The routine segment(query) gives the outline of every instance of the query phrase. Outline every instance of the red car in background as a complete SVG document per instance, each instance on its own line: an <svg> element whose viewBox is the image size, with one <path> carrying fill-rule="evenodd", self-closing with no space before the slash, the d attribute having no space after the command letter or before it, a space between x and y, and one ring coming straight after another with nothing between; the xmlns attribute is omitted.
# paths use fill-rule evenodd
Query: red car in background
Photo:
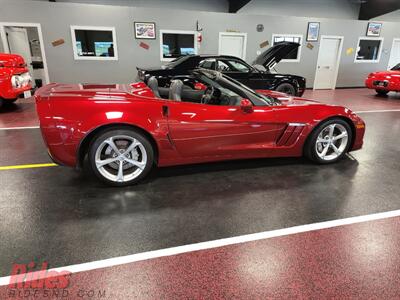
<svg viewBox="0 0 400 300"><path fill-rule="evenodd" d="M11 103L16 101L19 97L23 93L32 89L31 81L31 77L29 73L28 69L24 60L20 55L0 53L0 106L4 103Z"/></svg>
<svg viewBox="0 0 400 300"><path fill-rule="evenodd" d="M233 79L215 71L197 70L193 74L173 79L169 88L160 88L155 77L148 78L147 84L142 82L129 85L81 85L50 84L39 89L35 95L41 130L50 155L56 163L73 167L81 167L86 156L95 175L108 184L119 186L135 183L147 175L153 166L167 166L237 159L272 157L299 157L304 155L315 162L323 164L336 162L348 152L362 148L365 125L363 120L347 108L323 104L273 91L255 91ZM195 89L201 84L205 89Z"/></svg>
<svg viewBox="0 0 400 300"><path fill-rule="evenodd" d="M371 89L375 89L376 93L380 95L387 95L391 91L396 92L400 92L400 62L389 71L385 71L370 73L367 78L365 82L367 88Z"/></svg>

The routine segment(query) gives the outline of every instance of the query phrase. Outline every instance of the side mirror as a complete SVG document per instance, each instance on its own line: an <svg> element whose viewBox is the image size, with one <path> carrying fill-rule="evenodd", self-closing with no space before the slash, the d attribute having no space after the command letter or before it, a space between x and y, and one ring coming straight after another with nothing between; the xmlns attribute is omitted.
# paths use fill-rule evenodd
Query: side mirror
<svg viewBox="0 0 400 300"><path fill-rule="evenodd" d="M247 99L242 99L240 105L240 109L241 107L242 112L247 113L252 113L253 111L253 105L251 101Z"/></svg>

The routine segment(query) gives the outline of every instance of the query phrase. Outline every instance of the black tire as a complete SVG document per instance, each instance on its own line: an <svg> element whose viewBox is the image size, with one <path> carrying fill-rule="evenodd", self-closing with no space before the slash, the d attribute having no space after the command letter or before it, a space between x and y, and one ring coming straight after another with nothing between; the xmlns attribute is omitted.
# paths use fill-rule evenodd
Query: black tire
<svg viewBox="0 0 400 300"><path fill-rule="evenodd" d="M278 85L276 89L276 91L281 92L286 94L295 96L296 94L296 90L294 86L292 84L288 83L283 83L279 85Z"/></svg>
<svg viewBox="0 0 400 300"><path fill-rule="evenodd" d="M95 136L89 146L88 154L88 158L91 169L98 179L112 186L126 186L135 184L148 175L155 164L154 155L154 150L149 140L140 132L134 129L120 128L112 128L101 132ZM100 168L101 172L96 164L96 154L101 153L101 149L106 149L111 151L111 147L104 144L106 140L112 137L122 137L120 136L128 137L138 141L141 145L139 150L135 150L140 158L147 157L144 168L142 169L131 164L124 162L122 163L128 168L127 171L131 170L134 173L136 171L142 170L138 176L126 181L118 181L106 177L108 172L110 176L114 176L118 177L119 172L116 168L119 168L121 162L118 160L110 164L106 164L104 168ZM122 150L127 150L121 148L116 144L115 144L120 151L118 155L120 154ZM116 143L123 141L123 139L115 139ZM125 175L124 173L125 169L123 169L123 177L131 175L132 174ZM114 159L115 157L110 156L104 159L110 158ZM133 159L133 155L128 158ZM111 174L111 172L118 173L116 174ZM141 152L145 151L145 155ZM118 165L116 167L112 164ZM128 143L126 147L129 147ZM115 154L115 151L111 152ZM105 147L110 147L109 149Z"/></svg>
<svg viewBox="0 0 400 300"><path fill-rule="evenodd" d="M13 99L11 99L3 100L3 104L6 105L12 105L19 99L17 98Z"/></svg>
<svg viewBox="0 0 400 300"><path fill-rule="evenodd" d="M390 91L384 90L376 89L376 93L381 96L386 96L389 92Z"/></svg>
<svg viewBox="0 0 400 300"><path fill-rule="evenodd" d="M304 153L307 158L316 163L321 164L327 164L334 163L343 158L348 151L350 147L352 140L353 134L352 130L350 126L347 122L342 119L338 118L334 118L321 123L312 131L307 140L304 147ZM320 157L317 151L318 147L325 147L328 143L324 144L322 143L318 146L317 144L317 140L320 134L325 130L327 130L327 127L334 124L338 124L340 126L334 125L347 131L347 143L343 148L340 155L339 154L336 158L327 160ZM328 146L329 151L335 151ZM338 146L334 144L336 148ZM340 142L337 141L333 143Z"/></svg>

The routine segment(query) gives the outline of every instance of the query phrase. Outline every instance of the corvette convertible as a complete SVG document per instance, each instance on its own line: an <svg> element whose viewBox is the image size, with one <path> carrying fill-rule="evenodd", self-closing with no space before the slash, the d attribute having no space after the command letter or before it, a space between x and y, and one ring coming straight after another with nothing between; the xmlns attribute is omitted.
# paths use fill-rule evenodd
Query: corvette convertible
<svg viewBox="0 0 400 300"><path fill-rule="evenodd" d="M370 73L365 81L366 87L370 89L375 89L376 93L382 96L387 95L391 91L396 92L400 92L400 62L390 70L386 71Z"/></svg>
<svg viewBox="0 0 400 300"><path fill-rule="evenodd" d="M279 62L297 49L301 44L290 42L282 42L269 48L257 57L251 66L238 57L222 55L189 55L178 58L167 64L160 67L148 68L138 68L138 79L145 81L152 76L156 77L160 86L168 86L172 77L179 75L188 75L194 68L201 68L218 71L244 84L253 89L274 90L291 95L302 96L306 87L306 79L300 76L288 74L278 74L273 72L274 68Z"/></svg>
<svg viewBox="0 0 400 300"><path fill-rule="evenodd" d="M365 125L363 120L347 108L322 104L314 101L291 97L283 93L260 90L256 91L218 72L200 69L172 81L169 90L158 86L156 77L150 78L146 84L141 82L128 85L50 84L39 89L35 95L41 130L50 155L57 164L80 168L86 160L98 178L111 185L118 186L133 184L145 177L154 166L168 166L226 160L271 157L299 157L304 155L316 163L324 164L336 162L348 152L362 148Z"/></svg>

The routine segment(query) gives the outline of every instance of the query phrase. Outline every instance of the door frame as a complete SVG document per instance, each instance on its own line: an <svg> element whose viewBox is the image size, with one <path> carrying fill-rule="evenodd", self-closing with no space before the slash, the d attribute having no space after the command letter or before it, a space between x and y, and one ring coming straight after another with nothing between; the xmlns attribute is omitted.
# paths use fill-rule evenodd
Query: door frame
<svg viewBox="0 0 400 300"><path fill-rule="evenodd" d="M5 28L3 27L33 27L37 28L38 32L39 39L42 56L43 64L45 79L45 84L51 83L50 82L48 68L44 44L42 31L40 23L29 23L9 22L0 22L0 35L4 50L5 53L10 53L10 52L6 36Z"/></svg>
<svg viewBox="0 0 400 300"><path fill-rule="evenodd" d="M321 50L322 39L327 38L339 39L340 43L336 62L335 73L335 78L331 88L332 90L336 88L337 81L341 58L344 41L344 36L326 35L321 35L320 38L319 48L316 65L314 82L313 86L313 90L316 90L317 75L318 69L318 62L320 58Z"/></svg>
<svg viewBox="0 0 400 300"><path fill-rule="evenodd" d="M218 51L218 55L221 55L221 45L222 37L225 36L241 36L244 38L243 53L243 58L240 59L246 60L247 41L247 33L237 32L219 32L219 36Z"/></svg>
<svg viewBox="0 0 400 300"><path fill-rule="evenodd" d="M394 47L396 42L400 42L400 38L393 38L392 45L391 49L388 63L387 70L389 70L389 68L390 64L389 66L393 53Z"/></svg>

